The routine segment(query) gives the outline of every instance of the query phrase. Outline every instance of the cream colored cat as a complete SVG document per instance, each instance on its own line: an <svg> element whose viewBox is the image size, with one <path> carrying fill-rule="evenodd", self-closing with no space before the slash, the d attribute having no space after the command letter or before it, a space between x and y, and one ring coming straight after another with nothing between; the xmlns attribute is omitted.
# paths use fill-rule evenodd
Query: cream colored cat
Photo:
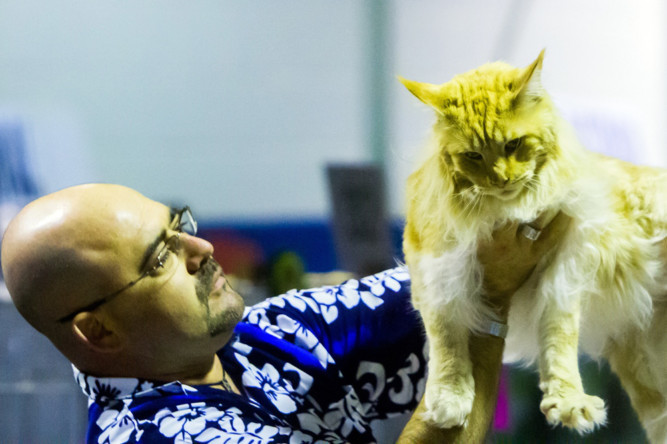
<svg viewBox="0 0 667 444"><path fill-rule="evenodd" d="M494 227L508 221L530 222L546 212L563 211L574 219L556 251L544 258L529 281L515 294L510 314L505 361L538 361L543 399L540 406L551 425L560 423L585 434L606 421L604 401L584 393L578 369L578 350L607 359L621 380L650 439L655 443L667 443L667 305L665 297L667 276L667 171L633 165L584 150L540 84L543 53L529 66L521 70L500 62L485 65L438 86L400 79L413 94L436 111L437 120L422 163L408 180L408 202L404 249L412 278L413 304L422 314L430 344L429 375L426 388L427 417L444 428L465 423L475 393L467 344L469 334L479 331L496 314L482 302L482 271L475 257L477 241L489 237Z"/></svg>

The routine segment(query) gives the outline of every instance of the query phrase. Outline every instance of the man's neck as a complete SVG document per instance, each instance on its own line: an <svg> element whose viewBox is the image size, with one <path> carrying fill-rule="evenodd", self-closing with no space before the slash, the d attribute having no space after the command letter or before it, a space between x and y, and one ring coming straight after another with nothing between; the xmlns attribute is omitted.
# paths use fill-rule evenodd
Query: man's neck
<svg viewBox="0 0 667 444"><path fill-rule="evenodd" d="M232 392L236 393L240 393L238 389L223 369L222 363L221 362L217 355L214 355L214 359L209 371L199 377L199 376L183 378L176 378L187 385L208 385L214 388L218 388L222 390L229 390L225 387L230 387Z"/></svg>
<svg viewBox="0 0 667 444"><path fill-rule="evenodd" d="M207 385L218 388L225 389L221 382L224 379L232 387L232 391L236 393L240 393L229 376L223 370L222 364L217 354L213 354L210 360L193 365L187 368L176 371L169 371L159 372L136 369L132 371L127 370L132 366L126 365L109 365L105 366L105 371L97 371L79 363L76 367L85 373L97 377L130 377L165 383L177 381L190 385Z"/></svg>

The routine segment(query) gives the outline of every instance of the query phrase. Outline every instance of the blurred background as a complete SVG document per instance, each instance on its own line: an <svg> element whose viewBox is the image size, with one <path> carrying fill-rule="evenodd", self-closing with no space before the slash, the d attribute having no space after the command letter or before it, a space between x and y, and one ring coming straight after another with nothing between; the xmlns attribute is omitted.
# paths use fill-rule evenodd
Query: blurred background
<svg viewBox="0 0 667 444"><path fill-rule="evenodd" d="M397 83L395 75L437 84L488 61L501 60L525 67L546 47L543 82L589 148L643 164L667 165L666 10L661 0L467 0L340 0L248 1L214 0L74 1L0 0L0 231L19 208L34 197L83 182L118 182L166 204L189 204L200 220L204 233L216 246L216 255L252 301L283 290L343 278L329 273L336 270L360 275L392 264L400 255L404 184L432 122L432 114ZM18 317L0 284L0 442L82 442L86 423L85 400L75 387L68 364ZM584 439L566 431L547 428L540 413L535 371L507 368L492 442L646 442L624 394L605 364L582 362L587 390L608 400L609 426Z"/></svg>

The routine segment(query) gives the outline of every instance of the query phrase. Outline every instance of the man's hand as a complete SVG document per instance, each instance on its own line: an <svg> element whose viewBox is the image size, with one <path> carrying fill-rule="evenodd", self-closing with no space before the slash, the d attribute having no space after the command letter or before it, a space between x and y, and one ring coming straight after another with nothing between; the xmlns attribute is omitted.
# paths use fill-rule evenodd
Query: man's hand
<svg viewBox="0 0 667 444"><path fill-rule="evenodd" d="M490 240L480 242L477 252L477 257L484 270L484 287L488 301L497 306L503 314L507 313L511 297L529 277L542 257L556 245L567 229L571 219L560 211L555 217L549 214L544 214L529 224L511 223L497 229ZM540 231L539 237L535 240L530 239L524 234L527 226Z"/></svg>

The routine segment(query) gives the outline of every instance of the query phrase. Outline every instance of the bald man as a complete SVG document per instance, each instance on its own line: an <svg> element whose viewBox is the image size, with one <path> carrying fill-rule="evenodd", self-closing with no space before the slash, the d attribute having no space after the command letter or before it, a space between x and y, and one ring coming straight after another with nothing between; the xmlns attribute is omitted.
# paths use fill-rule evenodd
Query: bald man
<svg viewBox="0 0 667 444"><path fill-rule="evenodd" d="M375 442L370 423L397 413L413 411L421 399L426 365L421 321L409 305L409 276L401 267L334 287L290 292L249 308L227 282L220 266L212 259L213 245L198 237L196 223L189 208L171 209L123 186L94 184L69 188L44 197L26 206L8 226L2 242L2 267L8 289L19 312L73 363L76 380L91 400L88 442L174 442L178 440L240 442L241 437L259 442ZM485 287L491 304L497 306L500 318L506 315L511 294L523 283L543 254L554 245L567 225L567 219L558 215L535 243L519 236L516 224L495 232L494 241L480 247L479 256L485 267ZM431 427L415 415L402 435L401 442L481 441L491 421L504 340L490 333L474 337L471 345L477 391L469 428L445 431Z"/></svg>

